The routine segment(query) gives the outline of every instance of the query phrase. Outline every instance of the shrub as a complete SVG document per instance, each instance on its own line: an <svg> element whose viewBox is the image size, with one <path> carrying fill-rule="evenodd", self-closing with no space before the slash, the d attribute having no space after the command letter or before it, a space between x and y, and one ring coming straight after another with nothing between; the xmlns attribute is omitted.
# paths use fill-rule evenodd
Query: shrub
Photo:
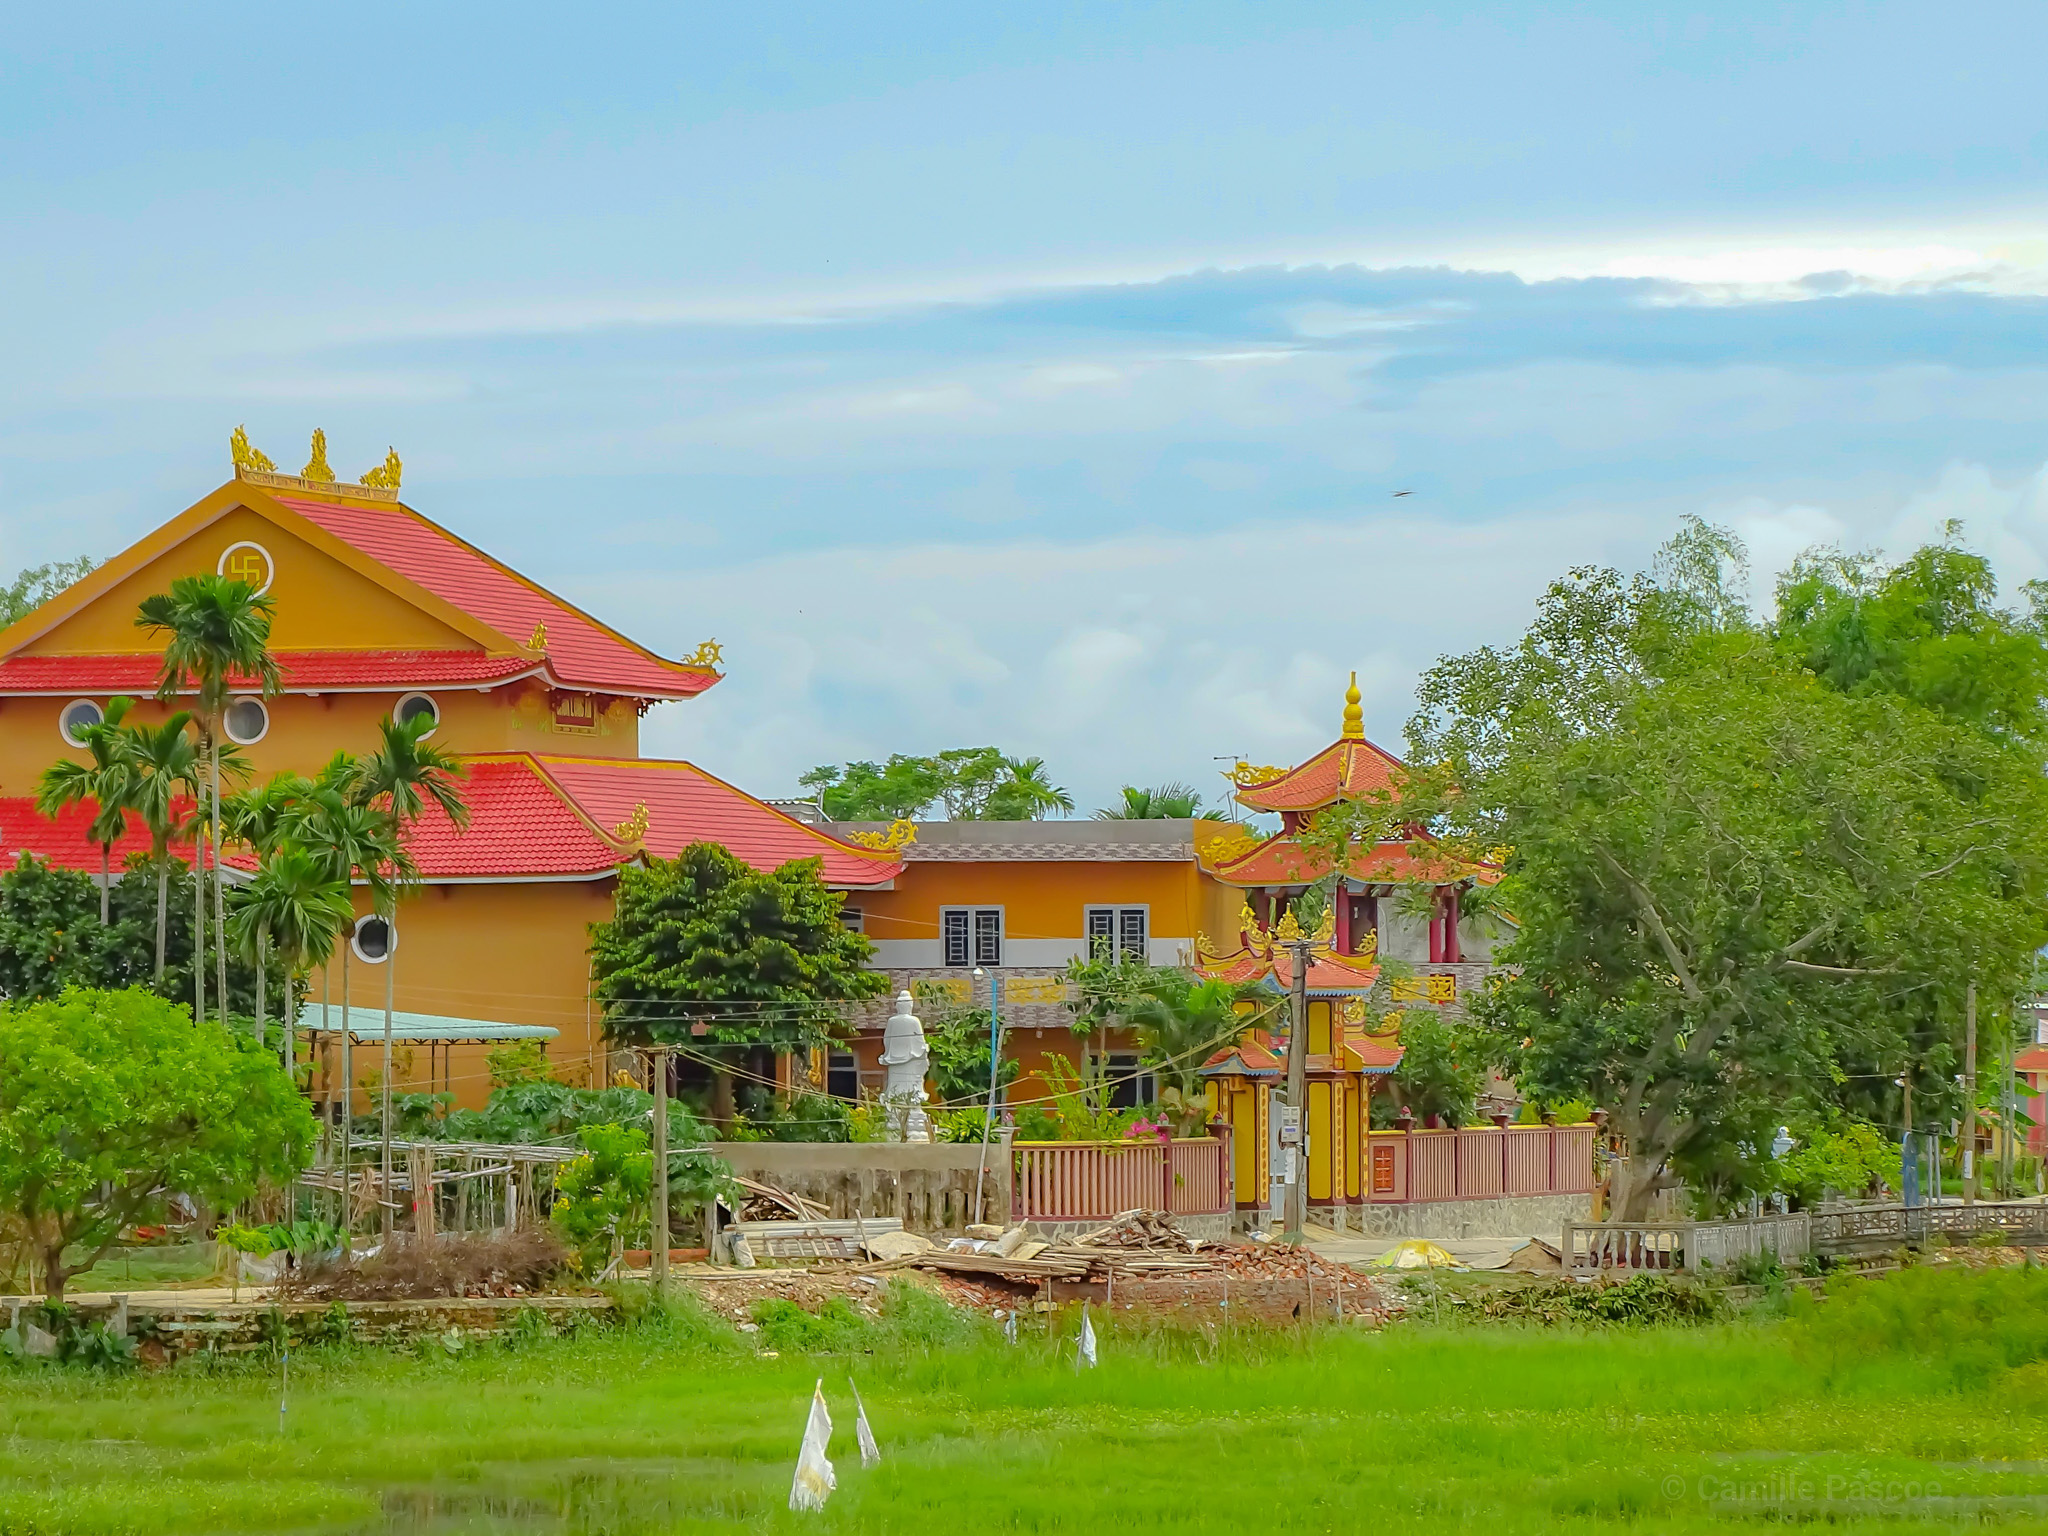
<svg viewBox="0 0 2048 1536"><path fill-rule="evenodd" d="M1794 1305L1793 1320L1797 1348L1832 1378L1873 1362L1908 1360L1938 1372L1960 1389L1976 1388L2004 1372L2048 1359L2048 1269L2008 1268L1974 1271L1958 1266L1906 1268L1884 1278L1831 1289L1826 1306Z"/></svg>

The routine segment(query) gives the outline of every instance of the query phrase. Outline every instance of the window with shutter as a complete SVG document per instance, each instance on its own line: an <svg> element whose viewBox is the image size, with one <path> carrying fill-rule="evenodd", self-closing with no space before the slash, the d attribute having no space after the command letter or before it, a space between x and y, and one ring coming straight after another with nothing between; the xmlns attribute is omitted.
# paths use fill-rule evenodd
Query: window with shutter
<svg viewBox="0 0 2048 1536"><path fill-rule="evenodd" d="M941 913L942 923L943 964L949 967L965 967L971 963L969 935L970 913L965 909L946 909Z"/></svg>
<svg viewBox="0 0 2048 1536"><path fill-rule="evenodd" d="M1144 907L1129 907L1118 910L1118 944L1120 957L1128 961L1144 962L1147 958L1147 935L1148 913Z"/></svg>
<svg viewBox="0 0 2048 1536"><path fill-rule="evenodd" d="M1113 960L1115 956L1115 909L1103 907L1085 909L1086 935L1089 958L1093 960Z"/></svg>
<svg viewBox="0 0 2048 1536"><path fill-rule="evenodd" d="M975 963L981 966L996 967L1001 965L1002 914L1000 909L977 909L974 914Z"/></svg>

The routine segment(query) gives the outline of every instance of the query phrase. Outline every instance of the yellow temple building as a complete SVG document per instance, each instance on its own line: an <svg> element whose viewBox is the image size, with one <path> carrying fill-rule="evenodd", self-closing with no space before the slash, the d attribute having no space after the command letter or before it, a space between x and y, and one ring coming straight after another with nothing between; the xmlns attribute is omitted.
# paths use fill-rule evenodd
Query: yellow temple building
<svg viewBox="0 0 2048 1536"><path fill-rule="evenodd" d="M1228 942L1199 941L1193 963L1202 976L1258 986L1282 999L1294 990L1295 944L1306 941L1307 1072L1302 1121L1310 1209L1342 1225L1346 1208L1372 1203L1371 1128L1373 1094L1400 1066L1400 1024L1408 1009L1452 1009L1488 972L1504 918L1466 915L1461 891L1500 879L1499 866L1450 858L1418 827L1365 848L1348 843L1342 851L1302 838L1319 812L1356 800L1387 806L1397 799L1405 765L1364 736L1361 698L1353 675L1337 740L1291 770L1238 764L1236 799L1250 810L1280 816L1280 830L1262 838L1239 829L1199 845L1203 873L1240 897ZM1278 1149L1275 1094L1284 1098L1289 1019L1285 1007L1260 1011L1270 1020L1205 1064L1212 1113L1231 1124L1236 1195L1240 1210L1267 1205ZM1324 895L1317 926L1304 933L1296 911L1312 889Z"/></svg>
<svg viewBox="0 0 2048 1536"><path fill-rule="evenodd" d="M660 657L401 502L396 455L354 484L333 477L320 440L304 474L280 475L236 433L234 477L0 634L0 856L30 854L98 875L101 850L87 839L82 809L47 821L31 805L36 778L60 755L84 761L81 734L118 694L139 700L129 720L153 725L174 709L153 699L162 647L135 624L139 602L184 576L221 572L247 581L276 602L271 642L284 686L266 696L251 678L226 709L225 730L259 780L283 769L311 775L339 749L360 754L376 746L380 719L432 717L431 739L463 760L470 825L461 831L430 809L409 836L421 889L402 905L389 958L360 942L370 912L362 889L345 999L339 963L313 985L335 1005L315 1022L380 1040L388 963L411 1086L444 1086L472 1105L488 1091L482 1056L490 1040L543 1037L556 1065L604 1081L604 1039L589 993L588 923L609 917L620 866L646 856L672 857L691 841L716 841L759 869L816 857L827 885L850 894L888 890L904 867L896 852L847 842L770 806L687 762L643 757L638 727L650 707L692 699L721 681L719 648L711 641L681 660ZM113 851L114 865L147 845L139 829Z"/></svg>

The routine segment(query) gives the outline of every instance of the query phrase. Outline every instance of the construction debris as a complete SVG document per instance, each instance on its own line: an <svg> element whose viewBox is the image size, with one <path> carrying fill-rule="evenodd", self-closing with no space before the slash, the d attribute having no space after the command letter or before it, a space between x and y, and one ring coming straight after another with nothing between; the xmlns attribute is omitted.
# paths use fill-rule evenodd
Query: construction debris
<svg viewBox="0 0 2048 1536"><path fill-rule="evenodd" d="M1202 1242L1190 1238L1177 1227L1167 1213L1158 1211L1132 1210L1120 1214L1108 1225L1077 1239L1080 1247L1194 1253L1203 1247Z"/></svg>

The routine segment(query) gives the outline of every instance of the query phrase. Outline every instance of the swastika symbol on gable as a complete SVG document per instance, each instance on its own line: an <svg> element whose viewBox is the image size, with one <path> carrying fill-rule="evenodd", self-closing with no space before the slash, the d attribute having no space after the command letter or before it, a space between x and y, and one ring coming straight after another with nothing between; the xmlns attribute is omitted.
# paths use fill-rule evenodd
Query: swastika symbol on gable
<svg viewBox="0 0 2048 1536"><path fill-rule="evenodd" d="M221 555L217 567L217 574L227 578L245 582L260 594L267 591L275 575L273 559L262 546L250 541L240 541L229 546Z"/></svg>

